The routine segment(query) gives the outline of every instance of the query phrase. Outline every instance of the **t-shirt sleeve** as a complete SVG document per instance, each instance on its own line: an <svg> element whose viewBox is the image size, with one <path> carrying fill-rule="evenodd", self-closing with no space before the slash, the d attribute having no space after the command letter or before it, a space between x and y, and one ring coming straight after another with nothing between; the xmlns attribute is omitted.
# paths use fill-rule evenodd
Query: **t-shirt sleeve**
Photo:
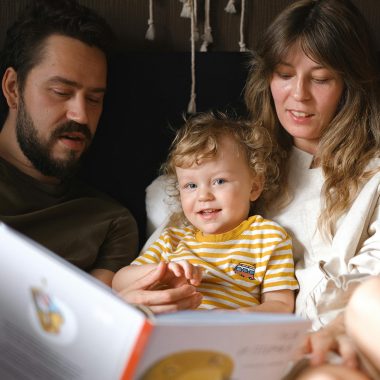
<svg viewBox="0 0 380 380"><path fill-rule="evenodd" d="M161 261L167 261L167 257L166 253L170 252L172 248L171 243L170 234L168 233L168 229L165 229L158 239L151 244L148 249L141 253L132 263L134 265L142 265L147 264L158 263Z"/></svg>
<svg viewBox="0 0 380 380"><path fill-rule="evenodd" d="M273 232L273 249L268 258L266 269L263 280L262 289L262 293L271 291L286 290L286 289L293 290L298 290L298 283L295 277L293 253L292 250L292 241L288 234L280 227L278 226Z"/></svg>
<svg viewBox="0 0 380 380"><path fill-rule="evenodd" d="M110 221L104 240L99 249L98 256L93 266L93 269L107 269L113 272L117 271L123 267L130 264L137 254L138 248L138 230L136 221L128 210L124 209L122 214Z"/></svg>

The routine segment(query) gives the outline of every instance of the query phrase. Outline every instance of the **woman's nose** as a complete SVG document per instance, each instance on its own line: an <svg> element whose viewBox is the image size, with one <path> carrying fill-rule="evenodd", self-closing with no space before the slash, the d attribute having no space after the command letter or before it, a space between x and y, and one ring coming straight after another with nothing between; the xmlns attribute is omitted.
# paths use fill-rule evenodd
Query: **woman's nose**
<svg viewBox="0 0 380 380"><path fill-rule="evenodd" d="M295 100L300 101L304 101L310 99L310 93L308 88L308 84L306 82L303 78L297 78L294 83L292 91L293 91L293 96Z"/></svg>

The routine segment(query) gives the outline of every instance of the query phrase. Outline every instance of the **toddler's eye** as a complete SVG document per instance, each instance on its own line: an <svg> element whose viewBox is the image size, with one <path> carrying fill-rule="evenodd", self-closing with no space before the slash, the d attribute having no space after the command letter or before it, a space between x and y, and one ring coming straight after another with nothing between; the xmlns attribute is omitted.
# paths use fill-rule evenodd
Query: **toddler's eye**
<svg viewBox="0 0 380 380"><path fill-rule="evenodd" d="M197 186L196 184L192 183L188 183L183 187L186 189L191 190L196 188Z"/></svg>
<svg viewBox="0 0 380 380"><path fill-rule="evenodd" d="M214 183L214 184L219 185L221 185L225 183L226 181L226 180L222 178L219 178L215 180Z"/></svg>

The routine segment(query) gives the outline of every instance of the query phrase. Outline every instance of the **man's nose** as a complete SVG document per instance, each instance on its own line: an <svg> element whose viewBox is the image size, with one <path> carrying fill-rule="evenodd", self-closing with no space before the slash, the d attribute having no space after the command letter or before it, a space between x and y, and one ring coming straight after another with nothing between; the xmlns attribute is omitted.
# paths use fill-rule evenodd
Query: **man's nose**
<svg viewBox="0 0 380 380"><path fill-rule="evenodd" d="M86 100L83 96L79 95L76 95L76 96L69 100L68 108L67 113L67 120L71 120L83 125L87 125L88 123L88 114Z"/></svg>

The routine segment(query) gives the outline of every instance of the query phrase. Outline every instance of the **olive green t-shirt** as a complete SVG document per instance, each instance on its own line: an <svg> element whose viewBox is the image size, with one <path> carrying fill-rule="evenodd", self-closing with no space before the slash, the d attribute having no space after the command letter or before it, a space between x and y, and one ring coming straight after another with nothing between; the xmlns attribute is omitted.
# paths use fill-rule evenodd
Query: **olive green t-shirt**
<svg viewBox="0 0 380 380"><path fill-rule="evenodd" d="M0 220L15 229L41 244L78 267L86 271L90 271L94 269L107 269L114 272L131 262L137 256L138 238L137 225L131 213L124 207L111 198L78 180L53 185L40 182L21 172L0 157Z"/></svg>

